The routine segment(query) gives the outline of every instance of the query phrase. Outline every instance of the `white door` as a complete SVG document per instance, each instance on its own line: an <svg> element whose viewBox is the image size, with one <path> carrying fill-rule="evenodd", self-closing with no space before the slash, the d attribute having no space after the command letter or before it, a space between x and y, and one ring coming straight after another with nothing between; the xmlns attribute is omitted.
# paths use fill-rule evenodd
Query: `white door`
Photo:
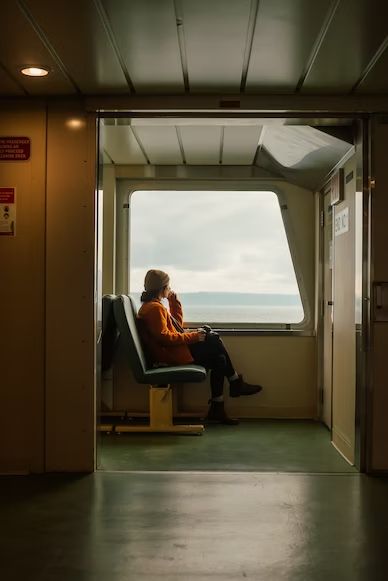
<svg viewBox="0 0 388 581"><path fill-rule="evenodd" d="M354 464L355 444L355 405L356 383L356 332L355 309L355 290L356 286L355 267L356 251L355 222L356 166L354 158L345 165L343 177L344 183L344 197L343 201L334 206L333 217L334 226L333 247L333 386L332 413L332 441L335 446L350 463Z"/></svg>

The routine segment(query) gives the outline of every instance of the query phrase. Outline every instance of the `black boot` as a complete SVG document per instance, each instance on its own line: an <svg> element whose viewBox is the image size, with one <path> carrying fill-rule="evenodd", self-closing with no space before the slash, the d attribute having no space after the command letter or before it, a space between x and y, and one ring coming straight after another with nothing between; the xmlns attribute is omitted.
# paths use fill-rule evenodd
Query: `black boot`
<svg viewBox="0 0 388 581"><path fill-rule="evenodd" d="M230 382L230 397L237 397L257 394L263 389L262 386L250 384L244 381L242 375L239 375L238 379Z"/></svg>
<svg viewBox="0 0 388 581"><path fill-rule="evenodd" d="M224 408L224 401L219 402L210 400L210 405L209 409L208 414L205 419L205 422L219 423L229 425L238 425L239 421L228 416Z"/></svg>

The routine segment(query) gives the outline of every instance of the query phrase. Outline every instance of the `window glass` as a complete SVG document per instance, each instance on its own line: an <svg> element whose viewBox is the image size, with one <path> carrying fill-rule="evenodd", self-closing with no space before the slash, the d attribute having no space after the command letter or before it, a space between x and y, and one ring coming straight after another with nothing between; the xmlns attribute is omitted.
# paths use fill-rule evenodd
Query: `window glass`
<svg viewBox="0 0 388 581"><path fill-rule="evenodd" d="M146 271L151 268L161 269L169 273L173 290L178 294L183 305L186 322L234 323L239 325L278 323L299 323L305 318L277 195L269 191L155 191L137 190L130 197L130 291L138 302Z"/></svg>

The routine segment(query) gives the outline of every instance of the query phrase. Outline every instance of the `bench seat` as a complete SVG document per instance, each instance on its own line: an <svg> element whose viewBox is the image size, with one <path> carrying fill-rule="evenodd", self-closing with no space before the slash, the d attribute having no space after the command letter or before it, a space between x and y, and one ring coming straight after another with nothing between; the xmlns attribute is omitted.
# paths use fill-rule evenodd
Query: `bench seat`
<svg viewBox="0 0 388 581"><path fill-rule="evenodd" d="M113 311L117 327L126 350L129 364L137 383L149 385L150 411L150 423L146 426L117 426L115 431L136 432L163 432L186 433L202 433L204 429L203 424L189 425L173 425L173 406L171 385L187 382L200 382L206 379L206 369L201 366L192 364L175 366L165 366L150 368L147 364L137 326L137 316L136 307L132 297L125 295L119 295L113 302Z"/></svg>

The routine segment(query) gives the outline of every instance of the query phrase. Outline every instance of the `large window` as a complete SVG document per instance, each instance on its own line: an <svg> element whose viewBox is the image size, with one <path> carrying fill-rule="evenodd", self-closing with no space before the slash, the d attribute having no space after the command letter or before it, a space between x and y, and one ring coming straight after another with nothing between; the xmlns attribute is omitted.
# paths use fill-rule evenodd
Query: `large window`
<svg viewBox="0 0 388 581"><path fill-rule="evenodd" d="M185 321L194 323L207 322L248 326L252 324L300 323L305 318L277 195L270 191L156 191L136 190L130 197L130 291L138 300L143 287L144 275L149 268L157 268L169 273L172 287L181 299L184 307Z"/></svg>

